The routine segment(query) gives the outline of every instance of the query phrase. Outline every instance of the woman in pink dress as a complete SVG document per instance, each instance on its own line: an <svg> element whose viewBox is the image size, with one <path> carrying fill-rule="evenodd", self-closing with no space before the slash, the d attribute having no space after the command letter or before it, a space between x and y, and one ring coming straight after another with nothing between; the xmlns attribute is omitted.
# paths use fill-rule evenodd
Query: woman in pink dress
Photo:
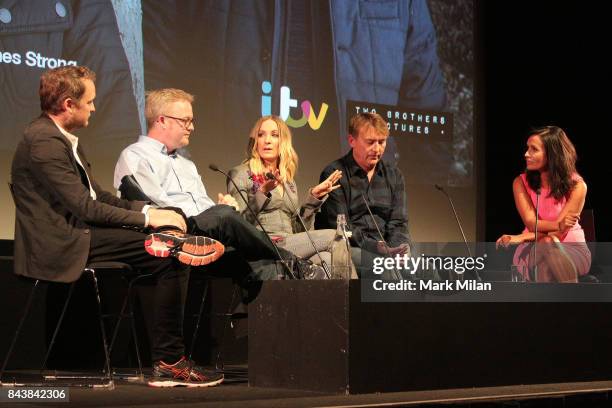
<svg viewBox="0 0 612 408"><path fill-rule="evenodd" d="M526 227L521 234L515 235L504 234L497 241L497 245L506 247L512 244L520 244L515 252L513 264L517 265L526 280L531 280L535 276L528 271L538 270L535 279L540 282L577 282L577 277L588 273L591 262L591 254L585 242L584 232L579 223L579 217L585 202L587 187L581 176L576 171L576 150L566 134L561 128L554 126L548 126L535 130L527 141L527 149L525 153L526 171L513 181L513 190L516 207ZM539 205L537 225L538 235L536 252L534 248L536 219L536 206L539 190Z"/></svg>

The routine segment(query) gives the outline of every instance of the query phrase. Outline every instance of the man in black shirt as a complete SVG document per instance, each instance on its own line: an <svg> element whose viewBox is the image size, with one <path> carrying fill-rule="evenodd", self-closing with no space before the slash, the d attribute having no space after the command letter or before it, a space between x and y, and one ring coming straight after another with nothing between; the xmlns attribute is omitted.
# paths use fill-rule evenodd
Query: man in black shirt
<svg viewBox="0 0 612 408"><path fill-rule="evenodd" d="M343 157L333 162L324 169L320 177L323 182L334 170L342 170L344 177L338 182L342 187L331 192L316 219L316 228L336 228L337 214L345 214L352 234L351 240L353 260L362 278L364 271L371 271L373 257L410 254L410 241L406 203L406 196L403 175L396 166L381 160L384 153L389 132L387 125L383 118L375 113L359 113L350 120L348 141L352 149ZM366 200L374 216L369 215ZM377 230L377 225L383 235L384 242Z"/></svg>

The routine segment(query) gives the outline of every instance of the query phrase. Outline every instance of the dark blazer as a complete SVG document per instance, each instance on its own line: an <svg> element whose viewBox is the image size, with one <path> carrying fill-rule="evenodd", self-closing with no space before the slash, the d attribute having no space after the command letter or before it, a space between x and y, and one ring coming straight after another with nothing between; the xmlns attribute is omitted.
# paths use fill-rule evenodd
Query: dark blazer
<svg viewBox="0 0 612 408"><path fill-rule="evenodd" d="M86 176L74 157L71 144L48 116L42 115L31 123L26 129L13 158L11 174L16 211L15 231L14 269L17 274L33 278L59 282L70 282L78 279L87 263L90 245L90 226L120 227L125 225L144 226L145 217L141 210L145 203L122 200L103 190L94 180L90 165L79 144L77 151L97 195L96 201L91 198Z"/></svg>

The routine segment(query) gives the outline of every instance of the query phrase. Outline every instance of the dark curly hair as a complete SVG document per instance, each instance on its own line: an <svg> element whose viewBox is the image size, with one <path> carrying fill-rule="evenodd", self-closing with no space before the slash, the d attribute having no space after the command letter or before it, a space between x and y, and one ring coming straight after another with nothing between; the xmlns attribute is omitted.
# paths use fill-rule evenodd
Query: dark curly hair
<svg viewBox="0 0 612 408"><path fill-rule="evenodd" d="M535 136L539 136L543 145L547 160L547 170L549 175L550 195L558 200L568 196L577 182L572 177L576 171L576 164L577 156L574 146L562 129L556 126L546 126L533 130L529 137ZM539 189L541 185L540 171L526 170L525 173L530 188L535 191Z"/></svg>

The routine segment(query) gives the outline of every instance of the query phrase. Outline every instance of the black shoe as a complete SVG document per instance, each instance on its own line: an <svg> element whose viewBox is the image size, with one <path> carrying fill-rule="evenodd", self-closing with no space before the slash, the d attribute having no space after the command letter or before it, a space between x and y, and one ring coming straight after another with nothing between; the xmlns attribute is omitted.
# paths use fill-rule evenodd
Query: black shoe
<svg viewBox="0 0 612 408"><path fill-rule="evenodd" d="M309 268L303 275L303 279L310 280L316 280L327 279L328 277L323 266L321 265L315 264L313 263Z"/></svg>
<svg viewBox="0 0 612 408"><path fill-rule="evenodd" d="M175 257L181 262L188 265L197 266L205 265L214 262L223 255L225 248L223 244L211 238L186 234L175 230L168 230L149 234L146 238L144 243L145 249L150 255L158 257L166 257L171 256Z"/></svg>
<svg viewBox="0 0 612 408"><path fill-rule="evenodd" d="M315 264L311 261L305 259L297 258L297 262L295 262L294 273L298 279L312 280L315 279L326 279L327 277L325 270L321 265Z"/></svg>
<svg viewBox="0 0 612 408"><path fill-rule="evenodd" d="M209 387L218 385L222 383L224 379L223 375L211 370L207 370L201 367L195 365L194 361L189 361L182 357L176 364L168 364L161 361L154 363L152 378L149 378L148 385L152 387L174 387L178 386L193 387Z"/></svg>

